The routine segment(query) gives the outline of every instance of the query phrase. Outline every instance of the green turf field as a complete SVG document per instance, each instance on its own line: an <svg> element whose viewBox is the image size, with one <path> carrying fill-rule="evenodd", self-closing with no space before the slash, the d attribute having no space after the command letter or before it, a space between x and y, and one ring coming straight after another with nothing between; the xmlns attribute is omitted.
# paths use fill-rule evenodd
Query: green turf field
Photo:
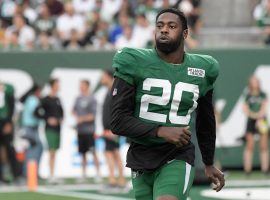
<svg viewBox="0 0 270 200"><path fill-rule="evenodd" d="M52 186L44 184L40 186L37 192L28 192L25 186L20 187L8 186L0 186L0 200L75 200L79 199L90 200L134 200L132 191L129 191L125 189L113 188L108 188L102 184L93 184L91 180L86 184L75 185L73 180L66 180L65 184ZM239 172L229 172L226 179L227 184L223 191L219 193L211 190L210 186L193 186L190 193L190 200L254 200L270 200L270 177L260 173L261 172L254 172L248 177Z"/></svg>

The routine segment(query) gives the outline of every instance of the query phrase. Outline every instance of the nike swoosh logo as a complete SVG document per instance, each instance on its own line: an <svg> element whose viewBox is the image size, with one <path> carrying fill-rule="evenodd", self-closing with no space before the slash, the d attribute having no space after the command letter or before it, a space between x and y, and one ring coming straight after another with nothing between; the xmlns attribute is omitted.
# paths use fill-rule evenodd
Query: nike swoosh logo
<svg viewBox="0 0 270 200"><path fill-rule="evenodd" d="M123 51L121 50L116 51L119 53L120 53Z"/></svg>

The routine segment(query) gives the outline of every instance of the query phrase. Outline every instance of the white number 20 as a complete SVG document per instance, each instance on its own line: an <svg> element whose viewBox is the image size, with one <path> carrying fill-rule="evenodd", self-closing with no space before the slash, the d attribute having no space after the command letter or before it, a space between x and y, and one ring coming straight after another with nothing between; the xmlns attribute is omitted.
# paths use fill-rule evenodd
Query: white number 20
<svg viewBox="0 0 270 200"><path fill-rule="evenodd" d="M199 89L198 85L191 84L187 83L179 82L175 85L175 88L171 104L169 115L169 121L173 124L188 125L190 120L191 114L197 107L197 102L199 95ZM163 91L161 96L150 95L145 93L141 98L140 114L139 115L140 117L148 120L166 123L167 119L167 115L165 114L157 113L148 111L149 104L153 104L162 106L166 106L170 101L172 87L170 81L162 79L146 78L143 83L143 90L150 91L152 87L162 88ZM189 92L193 93L193 106L190 108L185 116L179 116L177 113L179 109L179 106L181 106L181 102L183 91Z"/></svg>

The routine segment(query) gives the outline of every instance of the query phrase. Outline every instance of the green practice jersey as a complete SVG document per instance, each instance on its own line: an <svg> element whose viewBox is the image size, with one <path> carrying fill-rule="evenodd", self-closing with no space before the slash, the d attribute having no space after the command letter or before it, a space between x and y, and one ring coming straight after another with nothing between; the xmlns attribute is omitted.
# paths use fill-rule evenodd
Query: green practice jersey
<svg viewBox="0 0 270 200"><path fill-rule="evenodd" d="M10 97L13 97L14 93L14 87L8 84L4 84L0 83L0 115L0 120L6 120L10 115L11 110L9 101Z"/></svg>
<svg viewBox="0 0 270 200"><path fill-rule="evenodd" d="M261 108L262 104L263 101L267 98L265 93L261 91L258 95L253 95L248 93L245 98L245 102L246 102L250 110L250 111L255 112L259 112Z"/></svg>
<svg viewBox="0 0 270 200"><path fill-rule="evenodd" d="M147 123L152 123L164 126L176 126L181 127L190 125L192 113L196 108L197 106L197 101L199 97L205 95L209 90L213 89L213 85L219 73L219 65L217 61L210 56L206 55L193 54L185 53L183 63L181 64L171 64L166 62L159 57L155 49L141 49L125 48L118 51L113 60L113 67L116 69L115 76L120 78L132 85L136 86L135 109L134 116ZM152 142L165 142L160 138L154 138ZM136 141L139 143L146 143L143 141Z"/></svg>

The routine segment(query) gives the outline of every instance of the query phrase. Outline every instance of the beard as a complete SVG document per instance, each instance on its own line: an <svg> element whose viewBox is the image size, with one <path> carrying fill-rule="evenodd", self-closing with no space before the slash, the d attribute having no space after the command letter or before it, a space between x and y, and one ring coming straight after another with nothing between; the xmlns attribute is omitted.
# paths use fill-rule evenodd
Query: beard
<svg viewBox="0 0 270 200"><path fill-rule="evenodd" d="M157 49L165 54L169 54L177 50L182 43L183 39L183 35L181 32L181 34L176 40L172 40L167 42L163 42L157 39L156 40L156 47Z"/></svg>

